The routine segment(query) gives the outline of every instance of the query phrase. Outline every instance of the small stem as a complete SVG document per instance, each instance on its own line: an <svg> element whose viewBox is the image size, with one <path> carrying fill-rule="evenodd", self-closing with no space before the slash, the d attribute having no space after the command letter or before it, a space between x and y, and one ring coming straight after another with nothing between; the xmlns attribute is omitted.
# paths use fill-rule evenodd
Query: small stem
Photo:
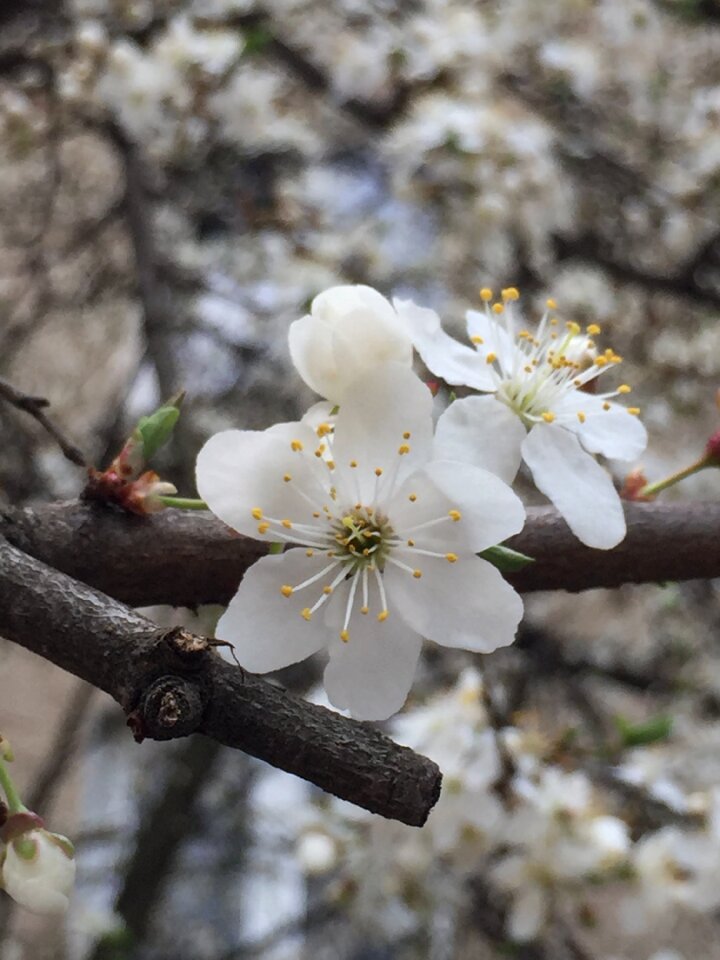
<svg viewBox="0 0 720 960"><path fill-rule="evenodd" d="M180 509L195 510L209 510L208 506L205 501L198 499L167 496L162 496L158 499L166 506Z"/></svg>
<svg viewBox="0 0 720 960"><path fill-rule="evenodd" d="M638 493L638 497L653 496L707 467L712 465L708 460L708 458L704 456L697 461L677 472L661 480L645 485Z"/></svg>
<svg viewBox="0 0 720 960"><path fill-rule="evenodd" d="M9 812L12 814L25 811L27 809L22 802L8 771L4 761L0 758L0 784L6 795Z"/></svg>

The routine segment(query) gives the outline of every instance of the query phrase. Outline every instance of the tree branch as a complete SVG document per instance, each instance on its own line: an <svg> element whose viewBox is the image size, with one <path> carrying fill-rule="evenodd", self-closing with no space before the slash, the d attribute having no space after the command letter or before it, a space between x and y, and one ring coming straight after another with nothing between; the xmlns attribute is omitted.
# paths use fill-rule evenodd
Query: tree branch
<svg viewBox="0 0 720 960"><path fill-rule="evenodd" d="M27 413L40 424L51 437L55 440L66 459L78 466L83 467L87 466L87 462L79 448L70 441L53 421L46 415L45 410L50 404L46 398L28 395L20 391L3 378L0 378L0 397L16 408Z"/></svg>
<svg viewBox="0 0 720 960"><path fill-rule="evenodd" d="M170 739L198 732L297 775L338 796L381 815L420 827L439 796L441 774L436 764L396 744L371 725L361 723L295 697L214 655L207 640L180 629L164 630L117 601L37 561L0 538L0 634L100 688L122 705L136 738Z"/></svg>
<svg viewBox="0 0 720 960"><path fill-rule="evenodd" d="M136 606L167 604L190 607L206 603L228 603L246 569L267 553L267 544L237 535L211 515L170 510L148 518L132 517L101 506L74 501L29 509L0 510L0 534L29 555L126 603ZM578 591L600 587L616 587L625 583L647 583L720 577L720 503L654 503L625 503L628 532L622 544L610 551L593 550L578 541L554 508L529 508L525 530L508 542L510 546L536 559L534 563L506 577L519 591L558 590Z"/></svg>

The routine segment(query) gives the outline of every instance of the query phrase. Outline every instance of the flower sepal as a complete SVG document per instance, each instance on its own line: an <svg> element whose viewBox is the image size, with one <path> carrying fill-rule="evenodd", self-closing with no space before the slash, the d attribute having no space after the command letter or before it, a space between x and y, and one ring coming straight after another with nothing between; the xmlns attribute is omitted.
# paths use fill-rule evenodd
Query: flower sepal
<svg viewBox="0 0 720 960"><path fill-rule="evenodd" d="M0 831L0 840L4 843L9 844L31 831L44 828L44 822L42 818L34 812L28 811L21 811L8 816Z"/></svg>

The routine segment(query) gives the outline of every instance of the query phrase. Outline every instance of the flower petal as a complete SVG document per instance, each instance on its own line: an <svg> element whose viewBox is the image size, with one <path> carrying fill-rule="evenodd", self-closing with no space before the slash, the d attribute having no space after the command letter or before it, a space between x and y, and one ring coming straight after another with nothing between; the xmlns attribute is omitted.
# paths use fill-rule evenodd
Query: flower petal
<svg viewBox="0 0 720 960"><path fill-rule="evenodd" d="M430 459L432 448L432 397L428 387L408 368L398 363L387 363L356 383L343 394L335 425L333 455L340 471L347 473L350 461L359 464L353 472L360 486L361 497L372 503L374 490L396 477L396 484ZM379 485L374 471L379 468L386 475Z"/></svg>
<svg viewBox="0 0 720 960"><path fill-rule="evenodd" d="M405 324L399 320L391 304L378 292L370 287L349 285L330 288L317 296L313 301L310 314L292 324L289 331L289 345L292 360L305 382L323 396L336 403L349 384L383 362L394 361L410 367L412 360L412 345Z"/></svg>
<svg viewBox="0 0 720 960"><path fill-rule="evenodd" d="M526 430L518 416L493 396L475 396L453 401L439 418L436 428L434 451L438 459L459 461L480 467L493 473L509 484L514 480L521 462L521 447L526 435Z"/></svg>
<svg viewBox="0 0 720 960"><path fill-rule="evenodd" d="M301 614L302 609L312 606L322 593L324 579L287 597L282 594L281 587L298 585L321 570L328 561L326 555L318 553L309 558L303 549L291 549L285 554L262 558L247 571L235 596L218 622L215 637L233 644L236 657L243 667L254 673L266 673L305 659L326 645L331 635L325 627L319 612L309 622Z"/></svg>
<svg viewBox="0 0 720 960"><path fill-rule="evenodd" d="M531 471L536 485L556 506L575 535L585 544L596 549L609 549L617 545L625 536L626 528L622 504L609 475L581 446L579 441L573 433L558 424L538 424L531 430L523 444L523 457Z"/></svg>
<svg viewBox="0 0 720 960"><path fill-rule="evenodd" d="M384 578L390 612L389 623L395 613L420 634L442 645L486 653L512 643L523 612L523 606L520 597L491 564L471 554L463 554L452 564L443 558L417 557L417 566L423 571L420 580L389 564L385 567Z"/></svg>
<svg viewBox="0 0 720 960"><path fill-rule="evenodd" d="M397 618L379 623L375 617L354 612L350 623L348 643L338 640L330 647L330 659L325 671L324 682L329 699L337 708L349 710L352 716L361 720L384 720L401 709L411 687L421 647L421 639L413 629Z"/></svg>
<svg viewBox="0 0 720 960"><path fill-rule="evenodd" d="M591 453L599 453L609 458L631 461L636 459L644 452L648 439L646 429L637 416L629 413L627 408L620 404L611 402L580 391L572 391L565 395L552 411L559 415L571 415L571 419L564 425L578 435L583 446ZM581 423L577 416L578 412L584 414L585 420Z"/></svg>
<svg viewBox="0 0 720 960"><path fill-rule="evenodd" d="M466 385L481 390L494 390L494 379L488 367L472 347L461 344L443 330L439 316L431 309L419 307L411 301L403 301L395 299L394 304L400 318L407 324L407 328L417 351L429 370L452 385Z"/></svg>
<svg viewBox="0 0 720 960"><path fill-rule="evenodd" d="M507 932L512 940L520 942L534 940L541 931L546 918L547 908L547 895L539 884L528 882L527 886L521 887L513 899L507 921Z"/></svg>
<svg viewBox="0 0 720 960"><path fill-rule="evenodd" d="M268 431L249 431L229 430L216 434L207 441L197 457L196 474L198 492L213 513L238 532L254 537L258 537L258 519L253 517L253 510L259 508L264 515L278 519L288 518L295 522L312 522L312 508L296 490L301 489L320 504L329 485L328 472L312 455L318 439L306 424L294 423L277 425ZM291 444L295 439L302 444L302 450L293 450ZM265 536L269 540L274 539L272 526ZM284 479L285 475L293 478L288 483Z"/></svg>
<svg viewBox="0 0 720 960"><path fill-rule="evenodd" d="M488 353L493 353L497 357L504 374L511 375L515 367L526 362L525 356L518 346L514 343L510 335L501 322L488 316L484 312L470 310L466 311L466 320L468 336L476 347L478 362L486 365Z"/></svg>

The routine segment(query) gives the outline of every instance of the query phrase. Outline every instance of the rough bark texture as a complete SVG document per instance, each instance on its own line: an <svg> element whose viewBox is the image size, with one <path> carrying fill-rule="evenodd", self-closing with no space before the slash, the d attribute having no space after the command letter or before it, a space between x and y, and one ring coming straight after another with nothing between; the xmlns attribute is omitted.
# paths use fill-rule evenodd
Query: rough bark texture
<svg viewBox="0 0 720 960"><path fill-rule="evenodd" d="M433 762L393 743L377 729L296 698L281 689L216 657L208 641L180 629L164 630L121 603L32 558L0 538L0 634L104 690L122 705L136 738L170 739L198 731L222 744L239 749L312 782L327 791L387 817L421 826L440 793L441 773Z"/></svg>
<svg viewBox="0 0 720 960"><path fill-rule="evenodd" d="M267 545L235 534L211 515L170 510L149 518L132 517L98 505L70 502L23 510L6 510L0 514L0 534L28 554L132 606L167 604L184 606L229 602L247 568L267 552ZM524 531L509 542L512 547L536 559L534 563L507 577L520 592L561 589L575 591L623 584L720 577L720 503L626 503L627 538L612 551L595 550L580 544L554 508L530 508Z"/></svg>

